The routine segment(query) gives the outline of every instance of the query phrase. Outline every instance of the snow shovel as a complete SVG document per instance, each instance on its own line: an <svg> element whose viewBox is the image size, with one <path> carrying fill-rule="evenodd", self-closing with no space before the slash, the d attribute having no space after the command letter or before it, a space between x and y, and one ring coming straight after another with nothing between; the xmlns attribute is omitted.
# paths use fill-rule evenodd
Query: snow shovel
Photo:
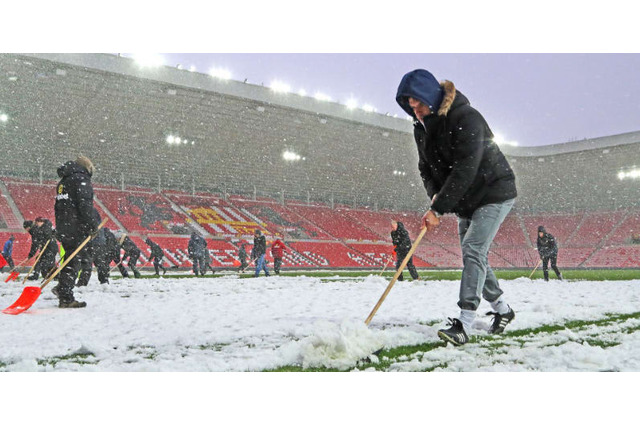
<svg viewBox="0 0 640 426"><path fill-rule="evenodd" d="M33 270L38 263L40 259L41 255L42 256L51 240L48 240L38 255L33 265L29 271L25 276L22 282L22 285L24 285L26 281L31 274Z"/></svg>
<svg viewBox="0 0 640 426"><path fill-rule="evenodd" d="M33 305L40 295L42 291L61 271L84 247L92 238L91 235L86 238L74 252L70 255L64 261L53 274L48 277L40 286L29 286L24 288L22 293L15 303L2 311L4 314L17 315L29 309ZM102 228L108 220L108 217L98 226L98 229Z"/></svg>
<svg viewBox="0 0 640 426"><path fill-rule="evenodd" d="M365 321L365 324L368 326L371 321L379 308L387 296L391 289L413 255L419 244L428 229L424 226L413 244L409 252L405 257L402 263L394 276L379 300Z"/></svg>
<svg viewBox="0 0 640 426"><path fill-rule="evenodd" d="M247 266L240 271L240 273L244 273L244 271L250 267L255 261L257 259L253 259Z"/></svg>
<svg viewBox="0 0 640 426"><path fill-rule="evenodd" d="M531 278L540 265L542 261L542 259L540 259L531 273L529 277L530 280Z"/></svg>
<svg viewBox="0 0 640 426"><path fill-rule="evenodd" d="M19 273L17 271L14 271L10 272L9 276L5 279L5 283L7 283L16 279L19 277Z"/></svg>
<svg viewBox="0 0 640 426"><path fill-rule="evenodd" d="M19 275L19 273L17 270L18 267L22 266L28 259L29 258L25 258L24 260L17 265L10 271L9 276L5 279L5 283L16 279Z"/></svg>

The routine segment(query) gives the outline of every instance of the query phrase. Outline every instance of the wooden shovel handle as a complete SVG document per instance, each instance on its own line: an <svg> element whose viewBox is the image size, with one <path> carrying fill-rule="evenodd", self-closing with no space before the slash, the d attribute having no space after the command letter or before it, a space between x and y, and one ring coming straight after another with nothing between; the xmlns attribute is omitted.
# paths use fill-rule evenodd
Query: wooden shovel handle
<svg viewBox="0 0 640 426"><path fill-rule="evenodd" d="M22 282L22 285L24 285L27 279L31 274L33 270L35 267L51 241L51 239L49 239L44 246L38 255L34 263L27 274L25 276Z"/></svg>
<svg viewBox="0 0 640 426"><path fill-rule="evenodd" d="M371 321L379 308L385 299L398 278L402 273L408 262L411 258L416 249L427 230L427 228L423 227L419 235L414 242L412 247L409 252L405 257L402 263L394 276L379 300L365 321L365 324L368 325Z"/></svg>

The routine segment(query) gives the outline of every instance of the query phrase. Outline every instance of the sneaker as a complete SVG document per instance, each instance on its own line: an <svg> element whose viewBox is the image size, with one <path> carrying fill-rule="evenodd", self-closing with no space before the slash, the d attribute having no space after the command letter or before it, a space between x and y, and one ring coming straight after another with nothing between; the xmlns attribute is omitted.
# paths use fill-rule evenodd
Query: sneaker
<svg viewBox="0 0 640 426"><path fill-rule="evenodd" d="M455 346L459 346L467 343L469 339L466 333L460 320L456 318L448 318L449 322L446 324L452 326L448 329L442 329L438 331L438 337L447 342L451 343Z"/></svg>
<svg viewBox="0 0 640 426"><path fill-rule="evenodd" d="M86 302L81 302L74 300L72 301L67 303L60 301L59 306L59 308L82 308L86 307Z"/></svg>
<svg viewBox="0 0 640 426"><path fill-rule="evenodd" d="M27 278L29 279L27 280L37 280L39 275L37 274L33 274Z"/></svg>
<svg viewBox="0 0 640 426"><path fill-rule="evenodd" d="M509 307L509 311L505 314L500 314L496 312L487 312L486 316L487 315L493 315L494 317L492 324L489 330L489 334L498 334L502 333L507 325L515 318L515 314L513 310Z"/></svg>

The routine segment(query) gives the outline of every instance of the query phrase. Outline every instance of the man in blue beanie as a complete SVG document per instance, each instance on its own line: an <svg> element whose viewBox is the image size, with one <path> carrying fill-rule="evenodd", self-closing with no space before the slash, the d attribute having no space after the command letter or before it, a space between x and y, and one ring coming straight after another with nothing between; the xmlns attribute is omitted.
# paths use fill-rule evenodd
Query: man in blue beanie
<svg viewBox="0 0 640 426"><path fill-rule="evenodd" d="M439 226L441 215L448 213L456 214L458 218L458 228L463 260L463 268L458 305L461 310L459 318L449 318L450 328L439 330L438 334L440 338L457 346L467 343L478 306L482 297L490 303L494 311L487 313L494 317L488 333L501 333L516 315L505 301L496 277L488 263L489 248L501 224L513 206L517 194L514 174L506 159L494 141L492 132L481 114L471 106L467 98L448 80L440 84L430 72L420 69L408 73L403 77L398 89L396 99L405 112L414 118L414 136L419 156L419 169L424 185L432 204L421 220L429 232Z"/></svg>

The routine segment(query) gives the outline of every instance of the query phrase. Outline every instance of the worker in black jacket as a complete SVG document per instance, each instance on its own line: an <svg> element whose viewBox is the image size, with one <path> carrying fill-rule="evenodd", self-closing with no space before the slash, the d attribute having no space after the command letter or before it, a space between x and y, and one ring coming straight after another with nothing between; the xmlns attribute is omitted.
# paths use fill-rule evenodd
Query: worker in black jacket
<svg viewBox="0 0 640 426"><path fill-rule="evenodd" d="M55 207L56 233L65 251L65 256L70 256L86 238L97 231L99 224L98 218L94 215L93 194L91 179L95 169L91 161L87 157L81 156L74 161L69 161L57 169L57 173L61 179L57 185ZM51 290L59 299L59 308L81 308L86 306L86 302L75 301L73 290L79 271L79 256L74 256L61 271L58 285Z"/></svg>
<svg viewBox="0 0 640 426"><path fill-rule="evenodd" d="M261 270L264 270L266 276L270 276L266 263L266 238L258 228L254 232L254 244L251 253L251 259L256 261L255 262L256 267L255 272L255 277L258 277Z"/></svg>
<svg viewBox="0 0 640 426"><path fill-rule="evenodd" d="M396 270L398 270L407 255L411 249L412 246L409 234L402 222L396 221L395 220L391 222L392 226L391 236L394 247L394 250L396 254ZM419 279L419 276L414 265L411 256L406 266L410 273L411 277L415 280ZM398 276L398 281L403 281L403 272Z"/></svg>
<svg viewBox="0 0 640 426"><path fill-rule="evenodd" d="M165 275L167 270L162 264L162 260L164 256L163 250L158 244L154 242L147 236L145 243L150 247L151 251L149 261L153 261L153 265L155 270L155 275L159 275L159 269L161 268L163 271L163 275Z"/></svg>
<svg viewBox="0 0 640 426"><path fill-rule="evenodd" d="M205 267L206 258L207 244L205 239L200 235L194 231L191 235L188 245L188 255L192 262L193 266L193 271L196 276L200 275L201 276L205 276L206 266Z"/></svg>
<svg viewBox="0 0 640 426"><path fill-rule="evenodd" d="M45 249L38 262L35 266L32 275L27 278L30 280L37 280L41 272L44 279L55 269L55 259L58 249L55 232L51 221L42 217L38 217L33 221L25 221L23 224L24 229L31 235L32 241L31 247L27 257L30 259L36 256L36 254Z"/></svg>
<svg viewBox="0 0 640 426"><path fill-rule="evenodd" d="M557 243L553 235L546 232L544 226L539 226L538 229L537 248L542 264L545 282L549 280L549 274L548 270L549 266L549 262L551 262L551 266L559 280L564 279L557 266L557 262L558 248Z"/></svg>
<svg viewBox="0 0 640 426"><path fill-rule="evenodd" d="M502 223L514 204L517 193L514 174L507 160L494 140L494 136L485 119L451 81L438 82L428 70L418 69L404 75L398 87L396 101L413 119L415 141L419 159L418 168L431 203L429 208L422 218L422 223L429 233L440 225L440 216L449 213L457 214L463 266L458 305L460 312L459 318L451 318L451 328L437 331L440 338L455 345L466 344L482 297L492 305L494 318L488 332L492 334L502 333L516 315L506 302L496 277L488 263L489 248Z"/></svg>
<svg viewBox="0 0 640 426"><path fill-rule="evenodd" d="M140 259L141 252L137 245L126 235L121 245L121 247L124 251L120 265L122 265L126 260L129 267L134 274L134 278L139 278L142 276L136 266L138 260Z"/></svg>
<svg viewBox="0 0 640 426"><path fill-rule="evenodd" d="M107 265L110 271L112 261L118 268L123 278L128 278L129 276L128 272L122 264L121 257L121 242L123 242L126 235L126 233L118 237L108 228L104 228L105 232L106 247L105 245Z"/></svg>

